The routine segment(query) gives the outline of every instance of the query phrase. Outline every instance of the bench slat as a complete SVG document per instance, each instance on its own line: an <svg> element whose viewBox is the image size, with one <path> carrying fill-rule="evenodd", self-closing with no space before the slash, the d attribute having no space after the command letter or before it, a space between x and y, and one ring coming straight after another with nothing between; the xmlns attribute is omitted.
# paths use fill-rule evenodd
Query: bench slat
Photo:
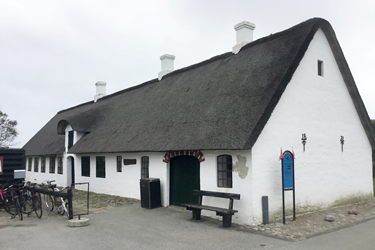
<svg viewBox="0 0 375 250"><path fill-rule="evenodd" d="M238 210L234 210L222 208L209 206L204 205L188 204L182 204L185 206L189 209L202 209L206 210L215 211L224 214L233 214L237 212L238 212Z"/></svg>
<svg viewBox="0 0 375 250"><path fill-rule="evenodd" d="M216 197L222 198L226 198L240 200L240 194L228 193L215 192L211 191L199 190L193 190L193 195L200 195Z"/></svg>

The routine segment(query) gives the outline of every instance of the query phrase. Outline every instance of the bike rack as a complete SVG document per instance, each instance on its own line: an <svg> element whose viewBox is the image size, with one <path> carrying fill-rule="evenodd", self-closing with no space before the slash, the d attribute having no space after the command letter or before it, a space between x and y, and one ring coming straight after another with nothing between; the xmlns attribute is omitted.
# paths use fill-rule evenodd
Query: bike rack
<svg viewBox="0 0 375 250"><path fill-rule="evenodd" d="M89 215L89 182L84 182L82 183L72 183L72 186L81 185L83 185L87 184L87 213L85 214L74 214L74 216L78 216L79 221L80 220L80 216L83 215ZM70 207L70 204L69 205Z"/></svg>
<svg viewBox="0 0 375 250"><path fill-rule="evenodd" d="M89 182L84 182L82 183L72 183L70 187L66 189L67 191L66 193L61 191L62 192L56 191L51 191L43 189L35 188L35 191L42 194L52 195L56 197L61 197L68 200L69 210L69 220L74 218L72 217L74 216L78 216L79 221L82 214L83 215L89 215ZM80 185L84 185L87 184L87 213L81 214L73 214L73 201L72 186Z"/></svg>
<svg viewBox="0 0 375 250"><path fill-rule="evenodd" d="M35 188L34 190L39 193L43 194L52 195L56 197L61 197L64 199L68 199L69 211L69 219L73 219L73 210L72 199L73 197L71 188L72 187L68 188L66 194L65 192L51 191L43 189Z"/></svg>

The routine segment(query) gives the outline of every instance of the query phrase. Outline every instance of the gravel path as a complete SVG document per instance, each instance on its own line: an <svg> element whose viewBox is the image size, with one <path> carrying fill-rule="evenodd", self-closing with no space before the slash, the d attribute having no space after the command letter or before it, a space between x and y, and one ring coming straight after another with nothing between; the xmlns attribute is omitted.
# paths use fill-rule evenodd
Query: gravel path
<svg viewBox="0 0 375 250"><path fill-rule="evenodd" d="M297 216L294 222L292 217L286 219L286 224L284 225L281 220L273 221L266 225L246 226L240 226L244 229L287 240L302 240L325 233L344 228L375 218L375 201L360 203L338 207ZM326 220L333 220L334 221L328 221Z"/></svg>
<svg viewBox="0 0 375 250"><path fill-rule="evenodd" d="M90 208L99 208L112 207L121 206L127 204L132 204L140 202L139 200L131 198L129 198L118 196L90 192L89 199L89 204ZM87 193L88 192L75 189L73 189L73 200L74 204L87 205Z"/></svg>

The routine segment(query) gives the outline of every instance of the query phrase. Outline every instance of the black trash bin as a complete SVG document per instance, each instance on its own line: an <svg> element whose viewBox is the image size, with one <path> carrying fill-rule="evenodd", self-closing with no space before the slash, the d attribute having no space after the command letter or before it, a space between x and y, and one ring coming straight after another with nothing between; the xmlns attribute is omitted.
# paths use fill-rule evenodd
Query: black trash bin
<svg viewBox="0 0 375 250"><path fill-rule="evenodd" d="M161 205L161 200L160 183L160 179L156 178L146 178L140 180L141 203L141 207L144 208L150 209L154 208L162 206Z"/></svg>

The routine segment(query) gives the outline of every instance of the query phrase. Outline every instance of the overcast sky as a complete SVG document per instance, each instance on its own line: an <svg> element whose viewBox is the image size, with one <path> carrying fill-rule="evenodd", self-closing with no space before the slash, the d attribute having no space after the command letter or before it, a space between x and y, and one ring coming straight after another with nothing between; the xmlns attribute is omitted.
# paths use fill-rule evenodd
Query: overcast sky
<svg viewBox="0 0 375 250"><path fill-rule="evenodd" d="M254 40L281 31L313 17L322 17L330 22L335 31L370 117L375 120L375 97L374 93L375 69L375 0L316 0L312 1L292 0L173 0L123 1L117 0L76 0L72 1L36 0L0 0L0 110L8 114L10 119L17 120L19 134L17 147L21 147L59 111L92 100L95 94L95 84L98 80L107 82L107 95L156 78L160 69L160 56L164 54L172 54L176 56L175 69L182 68L230 51L236 40L234 25L245 20L255 23Z"/></svg>

